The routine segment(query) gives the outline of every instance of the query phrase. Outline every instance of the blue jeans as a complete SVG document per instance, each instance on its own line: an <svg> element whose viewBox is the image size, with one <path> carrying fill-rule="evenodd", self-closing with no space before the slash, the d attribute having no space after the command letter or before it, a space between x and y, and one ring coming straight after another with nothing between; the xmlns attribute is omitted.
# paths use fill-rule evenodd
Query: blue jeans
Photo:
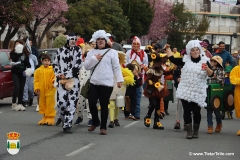
<svg viewBox="0 0 240 160"><path fill-rule="evenodd" d="M135 113L135 117L141 118L140 117L140 106L142 95L142 87L140 86L141 87L137 87L136 92L136 104Z"/></svg>
<svg viewBox="0 0 240 160"><path fill-rule="evenodd" d="M208 126L213 126L212 116L213 118L212 113L214 112L214 113L216 117L217 124L222 124L222 120L220 115L220 111L214 111L213 110L208 108L207 111L207 120Z"/></svg>

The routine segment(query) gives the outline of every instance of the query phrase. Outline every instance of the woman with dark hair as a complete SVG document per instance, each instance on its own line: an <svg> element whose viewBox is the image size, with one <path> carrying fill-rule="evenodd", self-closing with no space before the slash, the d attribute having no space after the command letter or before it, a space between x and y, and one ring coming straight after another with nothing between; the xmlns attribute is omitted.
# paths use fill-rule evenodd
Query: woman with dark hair
<svg viewBox="0 0 240 160"><path fill-rule="evenodd" d="M26 68L31 68L31 65L29 61L29 53L26 47L24 47L24 41L23 41L19 39L15 41L14 46L14 47L10 53L10 57L13 63L14 61L15 63L11 70L13 82L14 84L14 90L12 98L12 110L19 111L25 111L26 109L23 105L23 100L22 102L23 97L23 93L26 77ZM18 104L16 103L16 99L18 99Z"/></svg>
<svg viewBox="0 0 240 160"><path fill-rule="evenodd" d="M116 77L117 86L120 88L122 87L123 78L121 70L119 63L118 52L110 47L107 43L109 39L107 38L105 30L98 30L91 36L96 42L96 48L89 51L85 60L84 64L85 70L91 70L92 74L90 78L90 88L88 92L88 96L90 111L92 115L92 125L88 129L88 131L94 131L96 127L100 126L100 135L106 135L106 129L108 114L108 106L111 94L113 90L114 82L114 74ZM96 105L99 98L101 109L101 123L98 116L98 111Z"/></svg>

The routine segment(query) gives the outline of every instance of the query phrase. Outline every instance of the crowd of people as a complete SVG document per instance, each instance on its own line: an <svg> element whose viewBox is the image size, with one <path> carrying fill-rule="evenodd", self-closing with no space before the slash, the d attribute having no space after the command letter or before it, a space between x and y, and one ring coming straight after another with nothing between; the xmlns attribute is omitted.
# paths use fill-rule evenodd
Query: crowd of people
<svg viewBox="0 0 240 160"><path fill-rule="evenodd" d="M119 117L119 108L123 108L125 119L133 120L135 121L140 120L141 106L141 99L143 94L149 101L148 111L143 119L146 127L151 127L151 115L154 110L154 116L153 129L164 130L163 124L159 121L169 114L168 109L170 93L167 86L167 81L174 81L174 86L176 89L177 104L176 109L177 111L175 129L181 129L181 125L180 121L183 113L184 130L187 131L186 139L198 138L198 132L201 122L201 108L207 108L207 122L208 124L207 133L213 133L213 113L215 114L217 122L215 132L219 133L223 127L220 110L215 110L206 103L208 85L213 83L218 84L222 87L228 83L234 85L233 90L235 90L234 99L236 115L240 119L240 101L236 98L240 92L240 73L239 60L240 54L236 51L231 54L225 50L225 42L220 42L214 46L209 51L209 40L192 40L187 43L186 47L181 53L175 48L167 44L163 46L155 42L147 46L145 50L140 49L141 41L136 35L131 38L132 48L125 52L121 44L115 42L115 36L102 30L94 32L89 43L85 43L83 38L78 38L74 33L70 33L67 37L66 44L57 50L55 59L52 61L49 55L43 54L38 57L32 48L29 40L16 40L15 45L10 54L10 58L15 64L12 68L12 74L14 85L14 91L12 99L12 109L16 111L25 111L27 104L32 105L34 96L38 96L38 106L37 111L44 116L38 123L40 125L48 125L50 126L62 124L63 133L71 134L74 116L76 112L77 118L74 124L77 125L83 121L84 109L87 109L88 127L90 133L100 126L100 135L107 135L107 128L114 128L114 126L120 126ZM82 91L86 84L87 88L87 95L83 95ZM55 117L58 118L55 124ZM227 76L229 81L225 81ZM108 125L108 117L110 120Z"/></svg>

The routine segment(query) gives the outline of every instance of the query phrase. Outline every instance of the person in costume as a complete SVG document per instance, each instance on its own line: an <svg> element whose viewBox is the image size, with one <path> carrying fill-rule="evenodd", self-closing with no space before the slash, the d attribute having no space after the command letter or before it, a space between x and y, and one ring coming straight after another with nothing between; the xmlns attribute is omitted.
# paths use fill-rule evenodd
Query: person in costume
<svg viewBox="0 0 240 160"><path fill-rule="evenodd" d="M141 67L136 64L129 63L131 64L127 64L126 67L127 68L133 73L134 77L135 84L127 86L125 97L126 104L124 108L124 114L126 119L139 120L133 115L135 115L136 105L136 99L137 95L136 91L138 87L142 85L142 79L139 75L139 71Z"/></svg>
<svg viewBox="0 0 240 160"><path fill-rule="evenodd" d="M96 127L100 126L100 135L106 135L107 124L108 114L108 106L111 94L113 90L114 82L114 75L116 76L116 80L118 88L121 88L124 80L122 75L121 68L119 64L118 52L110 47L107 42L109 40L104 30L98 30L91 36L97 44L95 49L89 51L85 60L84 64L85 70L91 70L92 74L90 81L90 87L88 91L88 96L90 111L92 115L92 125L88 129L89 132L95 131ZM96 105L98 100L100 101L101 111L101 121L99 120L98 111Z"/></svg>
<svg viewBox="0 0 240 160"><path fill-rule="evenodd" d="M83 120L83 114L85 107L87 110L87 118L89 119L88 122L88 124L89 128L92 124L92 116L90 112L88 99L84 98L79 92L79 100L77 104L77 107L76 112L78 117L75 123L73 124L80 124ZM86 82L89 78L91 74L90 71L85 69L84 64L80 70L79 78L80 80L80 92L82 88L82 86L84 86ZM86 44L87 45L83 46L82 54L83 64L88 52L93 49L90 45Z"/></svg>
<svg viewBox="0 0 240 160"><path fill-rule="evenodd" d="M140 39L136 36L133 37L132 45L132 49L128 50L126 54L126 65L130 63L135 60L140 65L142 69L148 66L148 57L146 53L142 50L140 48L141 44ZM137 87L136 107L135 114L134 116L138 119L140 119L140 104L142 96L142 87L140 86L141 87ZM141 72L143 72L142 74L145 72L143 71Z"/></svg>
<svg viewBox="0 0 240 160"><path fill-rule="evenodd" d="M121 65L125 63L126 59L126 56L124 52L120 51L118 51L119 63L120 64L122 73L124 80L122 87L120 88L117 87L116 79L115 77L114 87L112 93L110 97L109 110L109 116L110 122L108 126L109 128L113 128L115 124L115 126L120 126L119 119L118 121L119 109L119 105L117 108L116 103L116 99L117 95L122 95L123 97L125 96L126 88L126 87L130 85L132 86L134 83L134 76L132 72L127 68L123 68ZM136 92L137 91L133 92L136 93ZM122 107L124 107L123 105Z"/></svg>
<svg viewBox="0 0 240 160"><path fill-rule="evenodd" d="M40 125L47 125L51 126L54 125L55 120L54 119L56 115L55 106L55 98L56 88L54 87L55 75L53 69L53 68L50 64L51 59L49 55L47 54L43 54L42 56L41 54L42 66L37 69L34 74L34 90L35 94L39 96L39 114L43 114L43 118L37 123Z"/></svg>
<svg viewBox="0 0 240 160"><path fill-rule="evenodd" d="M71 131L73 116L75 112L77 103L78 102L78 98L80 86L80 82L78 77L81 66L82 65L81 50L78 46L75 45L76 41L76 37L74 33L70 33L67 38L67 43L62 47L57 50L56 58L53 62L54 71L57 78L58 87L57 88L57 106L60 117L63 123L63 129L64 133L72 133Z"/></svg>
<svg viewBox="0 0 240 160"><path fill-rule="evenodd" d="M169 93L169 92L164 86L164 80L162 83L161 79L162 75L167 75L173 72L171 71L165 71L162 66L163 62L165 62L167 58L167 56L163 57L161 57L161 54L157 53L151 53L151 57L153 62L152 68L151 66L146 73L147 73L146 83L147 81L146 87L144 90L144 95L149 98L150 104L147 115L144 118L144 124L146 127L150 127L151 121L151 114L155 108L153 129L158 129L163 130L164 128L161 123L160 124L159 117L161 116L160 109L160 99L165 97L170 94Z"/></svg>
<svg viewBox="0 0 240 160"><path fill-rule="evenodd" d="M213 77L210 77L208 80L208 84L220 84L223 88L224 84L224 75L225 75L223 66L222 65L222 58L219 56L215 56L210 59L211 63L211 66L214 73ZM212 117L213 111L214 113L216 118L217 124L215 130L216 133L219 133L221 131L222 125L221 115L220 110L213 110L212 107L206 108L207 110L207 117L208 127L207 132L208 134L212 134L213 132L213 124Z"/></svg>
<svg viewBox="0 0 240 160"><path fill-rule="evenodd" d="M165 45L166 52L171 62L177 65L182 65L183 67L181 71L181 79L179 83L178 88L176 92L176 97L181 99L184 110L184 119L187 132L186 139L198 138L198 132L201 120L201 107L206 107L207 105L205 101L207 94L207 76L213 76L213 72L209 62L209 58L205 54L203 50L199 40L192 40L187 43L186 48L186 54L181 58L174 58L170 49L170 45ZM193 113L193 125L192 122L192 117L191 113Z"/></svg>
<svg viewBox="0 0 240 160"><path fill-rule="evenodd" d="M29 77L32 75L33 71L31 68L31 66L29 56L30 53L24 45L24 41L19 39L15 41L14 47L10 53L10 58L12 62L14 64L11 70L13 83L14 85L14 89L12 97L12 110L19 111L25 111L26 109L23 105L23 95L26 78L26 76ZM16 102L18 99L18 105Z"/></svg>
<svg viewBox="0 0 240 160"><path fill-rule="evenodd" d="M26 77L26 80L24 88L23 99L23 106L26 107L27 105L32 106L33 102L34 94L34 86L33 88L34 75L29 76L31 77ZM38 66L38 61L37 57L33 54L32 53L32 52L29 40L27 38L25 45L26 43L27 50L30 52L29 57L29 61L31 65L31 69L32 67L33 71L35 71L37 64Z"/></svg>
<svg viewBox="0 0 240 160"><path fill-rule="evenodd" d="M236 66L235 66L230 73L230 80L231 84L235 85L234 95L234 99L235 113L237 118L240 118L240 98L239 100L240 94L240 65ZM237 133L238 136L240 136L240 129Z"/></svg>

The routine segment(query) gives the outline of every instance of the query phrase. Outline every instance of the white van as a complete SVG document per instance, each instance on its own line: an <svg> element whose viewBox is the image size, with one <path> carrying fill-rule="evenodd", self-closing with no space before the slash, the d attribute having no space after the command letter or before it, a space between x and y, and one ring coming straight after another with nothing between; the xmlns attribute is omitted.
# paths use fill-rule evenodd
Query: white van
<svg viewBox="0 0 240 160"><path fill-rule="evenodd" d="M127 45L123 45L123 49L124 47L127 51L131 49L132 47L132 45L130 44L125 44ZM145 50L145 47L147 46L140 46L140 49Z"/></svg>

